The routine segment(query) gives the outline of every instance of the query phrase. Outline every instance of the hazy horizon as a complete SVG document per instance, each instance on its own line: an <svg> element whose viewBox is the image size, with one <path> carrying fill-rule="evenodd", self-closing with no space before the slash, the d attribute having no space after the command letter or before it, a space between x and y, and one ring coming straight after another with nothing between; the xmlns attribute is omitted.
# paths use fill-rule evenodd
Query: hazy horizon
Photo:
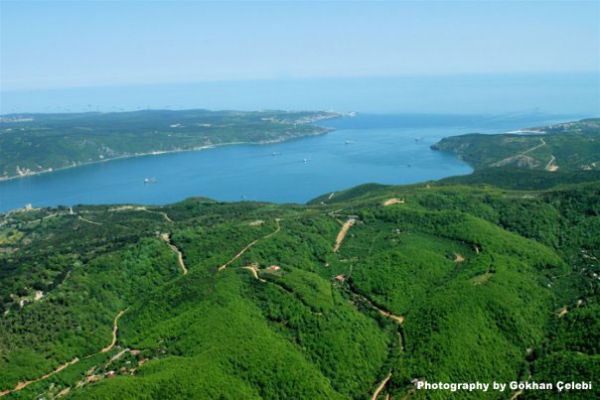
<svg viewBox="0 0 600 400"><path fill-rule="evenodd" d="M532 73L536 74L597 73L600 69L600 4L596 2L330 2L225 2L221 3L199 2L17 2L0 0L0 53L2 60L0 87L1 92L117 86L311 79L355 79L418 76L443 76Z"/></svg>
<svg viewBox="0 0 600 400"><path fill-rule="evenodd" d="M503 114L510 113L540 113L578 117L589 117L600 115L600 76L593 73L565 74L551 73L540 74L527 73L509 74L475 74L384 77L296 79L196 82L173 84L131 85L0 92L0 114L35 112L73 112L96 111L109 112L148 109L213 109L259 110L264 109L354 111L368 113Z"/></svg>

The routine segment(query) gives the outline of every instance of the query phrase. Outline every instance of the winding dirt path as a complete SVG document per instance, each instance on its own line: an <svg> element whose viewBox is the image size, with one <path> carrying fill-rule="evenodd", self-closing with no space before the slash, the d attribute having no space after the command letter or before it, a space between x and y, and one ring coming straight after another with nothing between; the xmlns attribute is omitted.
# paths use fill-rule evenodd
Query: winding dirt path
<svg viewBox="0 0 600 400"><path fill-rule="evenodd" d="M115 355L105 364L104 368L106 368L115 361L119 359L126 353L130 351L130 349L128 348L122 350Z"/></svg>
<svg viewBox="0 0 600 400"><path fill-rule="evenodd" d="M115 345L117 340L118 326L118 321L120 318L125 312L125 310L121 310L114 319L113 324L113 328L112 339L111 343L100 351L101 353L105 353L111 350Z"/></svg>
<svg viewBox="0 0 600 400"><path fill-rule="evenodd" d="M161 239L166 242L166 243L172 251L176 254L178 259L178 263L182 271L182 274L185 275L189 272L186 266L184 261L182 252L172 243L171 238L171 234L166 233L161 235Z"/></svg>
<svg viewBox="0 0 600 400"><path fill-rule="evenodd" d="M61 365L54 370L36 379L22 382L20 382L12 389L7 390L0 392L0 397L6 396L11 393L17 392L25 388L30 385L44 380L60 372L69 366L79 362L79 358L76 357L72 360Z"/></svg>
<svg viewBox="0 0 600 400"><path fill-rule="evenodd" d="M518 155L524 155L537 149L541 147L546 146L546 143L544 139L542 138L540 138L540 144L537 145L531 148L530 148L523 152Z"/></svg>
<svg viewBox="0 0 600 400"><path fill-rule="evenodd" d="M540 138L540 144L534 146L522 152L512 156L507 157L501 160L495 162L491 164L490 165L494 167L497 167L505 165L524 156L529 153L536 150L541 147L546 146L546 141L542 138Z"/></svg>
<svg viewBox="0 0 600 400"><path fill-rule="evenodd" d="M277 228L272 232L264 236L253 241L246 246L238 253L234 257L224 264L217 268L219 272L224 269L235 261L243 255L247 251L253 246L260 241L266 239L279 232L281 228L280 225L280 219L276 218L275 220Z"/></svg>
<svg viewBox="0 0 600 400"><path fill-rule="evenodd" d="M405 316L396 315L387 310L381 308L374 304L371 300L357 292L356 292L354 288L349 283L348 287L351 294L356 298L365 303L370 307L377 311L381 315L392 320L398 324L398 325L402 325L405 319Z"/></svg>
<svg viewBox="0 0 600 400"><path fill-rule="evenodd" d="M519 390L515 392L514 392L510 398L510 400L514 400L518 398L523 392L523 390Z"/></svg>
<svg viewBox="0 0 600 400"><path fill-rule="evenodd" d="M38 378L28 381L18 382L16 386L12 389L5 390L0 393L0 397L3 397L9 394L17 392L22 390L28 386L32 384L40 382L47 379L56 374L60 372L68 367L77 363L81 360L77 357L61 365L52 371ZM113 329L112 340L110 344L99 351L98 353L105 353L111 350L115 346L117 339L118 325L118 321L120 317L124 314L125 310L121 310L117 315L114 320L113 325Z"/></svg>
<svg viewBox="0 0 600 400"><path fill-rule="evenodd" d="M406 317L402 316L395 315L388 311L380 308L376 306L373 304L370 305L377 310L380 314L381 315L387 318L391 319L400 325L403 324L405 318Z"/></svg>
<svg viewBox="0 0 600 400"><path fill-rule="evenodd" d="M171 223L175 222L167 215L167 213L163 211L159 211L149 210L145 208L143 210L149 213L155 213L161 215L167 222Z"/></svg>
<svg viewBox="0 0 600 400"><path fill-rule="evenodd" d="M551 155L551 158L547 164L546 163L545 169L546 171L553 172L557 171L559 169L558 165L555 164L556 158L554 155Z"/></svg>
<svg viewBox="0 0 600 400"><path fill-rule="evenodd" d="M382 391L385 387L390 379L391 379L392 374L391 370L386 377L384 379L378 386L371 397L371 400L377 400L377 399Z"/></svg>
<svg viewBox="0 0 600 400"><path fill-rule="evenodd" d="M261 282L266 282L266 280L259 277L258 273L259 269L257 265L248 265L250 266L246 266L242 267L242 269L246 269L250 271L255 279L259 280Z"/></svg>
<svg viewBox="0 0 600 400"><path fill-rule="evenodd" d="M333 248L333 253L338 252L350 228L354 225L356 221L354 218L350 218L343 224L341 228L336 237L336 239L335 244Z"/></svg>

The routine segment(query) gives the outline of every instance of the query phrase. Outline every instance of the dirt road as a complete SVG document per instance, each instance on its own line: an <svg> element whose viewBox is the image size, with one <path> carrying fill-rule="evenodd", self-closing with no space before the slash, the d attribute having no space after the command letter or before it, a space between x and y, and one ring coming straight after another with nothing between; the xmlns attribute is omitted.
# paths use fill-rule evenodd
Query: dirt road
<svg viewBox="0 0 600 400"><path fill-rule="evenodd" d="M523 151L525 152L520 153L520 155L524 155L537 149L546 145L546 143L544 139L542 138L540 138L540 144L528 149L529 150Z"/></svg>
<svg viewBox="0 0 600 400"><path fill-rule="evenodd" d="M75 358L68 362L61 365L54 370L36 379L22 382L20 382L11 390L6 390L0 393L0 397L6 396L11 393L17 392L25 388L30 385L44 380L58 373L63 370L69 366L79 362L79 358Z"/></svg>
<svg viewBox="0 0 600 400"><path fill-rule="evenodd" d="M279 232L281 228L280 225L280 219L275 219L276 225L276 230L264 236L253 241L246 246L231 259L227 262L219 267L218 268L218 272L224 269L235 261L243 255L247 251L253 246L260 241L266 239Z"/></svg>
<svg viewBox="0 0 600 400"><path fill-rule="evenodd" d="M534 146L522 152L493 163L489 165L494 167L498 167L506 165L514 161L522 158L527 154L540 148L547 145L543 138L540 138L540 144Z"/></svg>
<svg viewBox="0 0 600 400"><path fill-rule="evenodd" d="M558 165L555 164L556 159L554 155L551 155L551 158L545 167L545 170L552 172L554 172L558 170L559 169Z"/></svg>
<svg viewBox="0 0 600 400"><path fill-rule="evenodd" d="M111 343L100 351L101 353L105 353L111 350L115 345L117 340L118 326L118 321L123 314L124 314L125 310L121 310L114 319L113 324L113 328L112 339Z"/></svg>
<svg viewBox="0 0 600 400"><path fill-rule="evenodd" d="M398 324L402 325L405 319L405 316L396 315L387 310L381 308L374 304L371 300L357 292L354 287L350 284L348 288L353 297L367 304L367 305L375 310L381 315L387 318L391 319Z"/></svg>
<svg viewBox="0 0 600 400"><path fill-rule="evenodd" d="M186 266L184 261L182 252L172 243L171 238L171 234L166 233L161 235L161 239L167 243L167 244L170 248L176 254L178 259L178 263L182 271L182 274L185 275L189 272Z"/></svg>
<svg viewBox="0 0 600 400"><path fill-rule="evenodd" d="M383 390L390 379L392 375L392 374L391 370L386 377L384 379L378 386L374 392L371 398L371 400L377 400L382 390Z"/></svg>
<svg viewBox="0 0 600 400"><path fill-rule="evenodd" d="M243 267L241 268L251 271L252 274L254 278L262 282L266 282L267 281L259 277L258 273L259 269L258 266L253 264L254 265L251 265Z"/></svg>
<svg viewBox="0 0 600 400"><path fill-rule="evenodd" d="M76 357L70 361L63 364L58 367L52 371L38 378L32 380L20 382L12 389L5 390L0 393L0 397L2 397L12 393L20 391L32 384L37 383L49 378L54 375L60 372L68 367L77 363L81 360ZM110 344L104 348L99 351L99 353L105 353L109 351L113 348L116 343L117 339L118 325L118 321L125 311L126 310L121 310L114 319L113 325L113 329L112 340Z"/></svg>
<svg viewBox="0 0 600 400"><path fill-rule="evenodd" d="M371 304L380 314L381 315L388 318L393 320L397 323L399 324L403 324L404 320L404 316L401 316L395 315L390 312L386 310L381 309L376 306L372 304Z"/></svg>
<svg viewBox="0 0 600 400"><path fill-rule="evenodd" d="M517 390L519 391L514 392L510 398L510 400L516 400L523 392L523 390Z"/></svg>
<svg viewBox="0 0 600 400"><path fill-rule="evenodd" d="M352 218L350 218L345 222L337 235L334 247L333 248L333 252L338 252L350 228L355 224L356 220Z"/></svg>

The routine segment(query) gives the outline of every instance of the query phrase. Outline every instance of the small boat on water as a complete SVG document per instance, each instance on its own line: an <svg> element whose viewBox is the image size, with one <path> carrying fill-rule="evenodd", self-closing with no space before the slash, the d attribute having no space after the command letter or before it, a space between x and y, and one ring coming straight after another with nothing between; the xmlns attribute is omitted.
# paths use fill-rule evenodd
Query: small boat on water
<svg viewBox="0 0 600 400"><path fill-rule="evenodd" d="M150 178L145 178L144 180L144 184L150 184L157 183L157 182L156 178L152 177Z"/></svg>
<svg viewBox="0 0 600 400"><path fill-rule="evenodd" d="M346 140L345 143L346 145L350 144L354 144L356 142L352 140Z"/></svg>

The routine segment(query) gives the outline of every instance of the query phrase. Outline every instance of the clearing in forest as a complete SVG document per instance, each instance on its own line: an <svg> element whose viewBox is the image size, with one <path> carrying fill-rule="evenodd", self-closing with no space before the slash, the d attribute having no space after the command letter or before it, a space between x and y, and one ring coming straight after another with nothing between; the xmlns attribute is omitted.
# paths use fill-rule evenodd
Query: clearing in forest
<svg viewBox="0 0 600 400"><path fill-rule="evenodd" d="M337 235L335 244L333 250L333 252L338 252L341 245L350 228L354 225L356 221L354 218L350 218L345 222Z"/></svg>
<svg viewBox="0 0 600 400"><path fill-rule="evenodd" d="M404 204L405 202L405 200L404 199L394 198L390 198L383 203L383 206L388 206L396 204Z"/></svg>
<svg viewBox="0 0 600 400"><path fill-rule="evenodd" d="M554 172L558 170L559 168L557 164L555 163L556 159L554 155L552 155L551 158L545 167L545 171L546 170L550 172Z"/></svg>

